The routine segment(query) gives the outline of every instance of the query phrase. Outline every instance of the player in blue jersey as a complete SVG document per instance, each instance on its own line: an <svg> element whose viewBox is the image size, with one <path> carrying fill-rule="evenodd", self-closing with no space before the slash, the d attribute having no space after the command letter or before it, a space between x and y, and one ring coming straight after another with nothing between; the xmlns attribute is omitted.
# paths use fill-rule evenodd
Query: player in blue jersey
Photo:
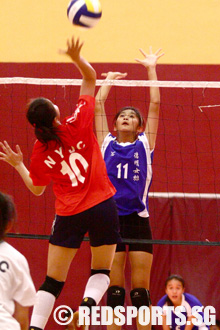
<svg viewBox="0 0 220 330"><path fill-rule="evenodd" d="M158 87L150 87L150 102L146 126L139 110L131 106L127 106L119 110L115 117L114 128L117 136L113 136L109 131L104 105L111 87L112 86L103 83L96 96L96 100L95 121L97 136L106 164L109 177L117 191L114 197L117 205L120 219L120 226L122 238L139 239L152 239L149 221L148 198L148 194L152 178L152 165L153 155L157 133L159 118L160 95ZM131 268L131 291L130 293L132 304L138 308L144 305L151 306L149 291L150 275L152 260L152 244L133 243L128 245ZM125 298L125 276L124 272L127 254L126 253L126 243L118 244L111 272L110 281L110 285L107 296L107 304L113 308L119 305L123 305ZM136 61L144 66L147 70L149 80L157 80L156 67L157 61L163 54L160 49L154 53L150 47L150 53L146 54L143 50L140 50L144 57L143 60L136 59ZM110 72L102 76L106 76L106 80L120 79L125 77L127 73L114 72ZM114 330L121 328L113 323L108 329ZM139 330L147 328L137 323Z"/></svg>
<svg viewBox="0 0 220 330"><path fill-rule="evenodd" d="M184 280L181 276L177 275L170 275L167 279L165 283L165 289L166 295L162 297L159 301L157 305L163 309L163 330L192 330L208 330L208 328L204 322L204 316L203 311L199 312L200 316L196 313L193 312L193 307L198 306L202 306L201 302L194 296L188 293L185 293L185 284ZM171 311L171 325L168 325L168 319L169 307L173 307L175 311ZM181 306L182 311L179 319L176 308ZM197 321L201 321L199 326L193 325L193 317ZM181 325L177 324L179 321L185 324Z"/></svg>

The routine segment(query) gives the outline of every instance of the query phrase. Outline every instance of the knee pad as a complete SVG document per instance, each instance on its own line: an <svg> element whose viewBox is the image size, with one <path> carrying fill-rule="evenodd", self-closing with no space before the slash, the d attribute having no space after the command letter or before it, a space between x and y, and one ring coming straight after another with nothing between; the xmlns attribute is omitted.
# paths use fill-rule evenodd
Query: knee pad
<svg viewBox="0 0 220 330"><path fill-rule="evenodd" d="M110 280L109 276L110 270L106 269L91 269L91 273L90 277L87 282L84 294L84 298L81 304L81 306L85 306L92 307L98 305L104 294L107 290L110 282Z"/></svg>
<svg viewBox="0 0 220 330"><path fill-rule="evenodd" d="M139 309L142 306L148 306L148 308L151 304L150 296L150 292L146 289L144 288L136 288L131 291L130 294L132 305Z"/></svg>
<svg viewBox="0 0 220 330"><path fill-rule="evenodd" d="M125 297L125 289L122 287L116 286L112 286L108 288L107 293L107 305L113 308L115 308L117 306L122 306L124 305Z"/></svg>
<svg viewBox="0 0 220 330"><path fill-rule="evenodd" d="M80 305L81 306L88 307L91 311L91 307L96 306L97 306L96 302L93 298L87 297L85 297L82 301Z"/></svg>
<svg viewBox="0 0 220 330"><path fill-rule="evenodd" d="M102 274L104 274L108 276L110 275L110 270L106 269L91 269L91 273L90 276L101 273Z"/></svg>
<svg viewBox="0 0 220 330"><path fill-rule="evenodd" d="M57 299L61 292L63 288L65 282L61 282L54 279L48 276L47 275L44 283L43 283L39 289L39 290L48 292L55 296L56 300Z"/></svg>

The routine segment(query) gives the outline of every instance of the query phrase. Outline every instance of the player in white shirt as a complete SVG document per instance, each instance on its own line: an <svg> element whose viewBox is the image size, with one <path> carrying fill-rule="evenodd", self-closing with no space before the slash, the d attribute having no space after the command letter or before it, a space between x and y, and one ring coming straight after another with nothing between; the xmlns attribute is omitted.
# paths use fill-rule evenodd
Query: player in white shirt
<svg viewBox="0 0 220 330"><path fill-rule="evenodd" d="M6 233L11 227L16 215L15 207L11 198L7 195L0 192L0 330L27 330L29 325L29 307L34 305L36 293L35 288L30 273L28 263L25 257L18 251L4 240Z"/></svg>
<svg viewBox="0 0 220 330"><path fill-rule="evenodd" d="M101 148L106 165L108 174L110 179L117 191L114 197L118 208L120 223L121 237L127 239L152 239L149 220L148 201L148 194L152 178L152 166L153 154L157 133L159 118L160 95L158 87L150 86L150 103L148 113L147 122L145 127L143 118L138 109L131 106L127 106L119 110L114 119L114 130L117 132L115 137L109 131L104 105L111 87L112 86L104 84L99 90L96 96L95 122L98 141ZM152 244L128 243L129 259L131 266L131 291L130 293L132 305L138 308L144 305L151 306L149 291L150 279L150 274L152 262ZM123 305L125 298L125 276L124 272L126 261L126 244L121 243L117 245L116 253L110 275L110 286L108 290L107 300L107 304L113 308L119 305ZM146 54L143 50L140 50L144 57L143 60L136 60L147 69L149 80L157 80L156 67L157 61L163 54L160 49L154 53L150 47L150 53ZM120 79L126 76L126 73L114 72L108 72L107 74L103 74L107 80ZM109 326L107 330L117 330L121 328L114 324ZM137 324L138 330L145 329L150 326L144 326Z"/></svg>

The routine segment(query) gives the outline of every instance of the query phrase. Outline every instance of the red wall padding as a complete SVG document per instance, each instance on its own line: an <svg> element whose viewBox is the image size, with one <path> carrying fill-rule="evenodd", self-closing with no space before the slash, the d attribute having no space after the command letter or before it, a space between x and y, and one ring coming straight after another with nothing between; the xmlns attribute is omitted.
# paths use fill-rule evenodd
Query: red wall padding
<svg viewBox="0 0 220 330"><path fill-rule="evenodd" d="M204 306L213 305L216 309L217 317L220 318L220 301L219 262L220 246L207 246L156 244L154 246L154 259L152 268L151 283L151 299L154 306L164 293L164 283L167 276L173 273L181 274L184 278L186 282L186 291L194 295L202 302ZM181 241L185 239L186 232L197 232L199 238L203 241L216 239L220 242L220 231L213 230L216 225L216 218L212 215L217 214L220 205L220 201L214 204L212 200L202 200L202 206L205 217L203 224L201 226L201 200L177 199L169 200L164 198L150 199L150 209L153 208L157 212L152 212L151 221L153 234L153 238L159 240L173 240L173 237ZM72 264L65 287L56 304L58 306L64 304L76 309L81 300L85 285L90 272L90 252L88 242L84 242ZM43 282L46 271L47 245L47 241L42 240L16 239L12 238L8 241L23 253L28 259L31 271L36 288ZM126 303L130 305L129 296L129 290L130 269L128 264L126 268L127 288L127 296ZM54 322L53 318L51 317L47 327L48 330L58 330L63 328ZM189 210L189 214L185 218L184 211L185 207ZM135 329L127 326L125 328L130 330Z"/></svg>
<svg viewBox="0 0 220 330"><path fill-rule="evenodd" d="M220 105L220 94L218 89L177 89L161 88L161 114L153 167L153 181L151 192L209 193L220 194L220 162L219 107L207 108L200 112L199 105ZM154 259L151 280L151 292L153 304L163 295L165 278L171 273L179 273L185 278L188 292L197 296L204 305L213 305L217 310L217 317L220 318L220 284L219 280L220 264L219 258L220 246L158 245L154 244ZM154 239L220 242L220 207L218 199L186 198L155 198L150 200L151 225ZM23 152L25 164L29 165L29 159L34 141L33 130L27 123L25 117L25 105L28 99L40 96L51 98L60 108L63 117L71 112L78 98L79 87L65 87L21 85L0 85L1 108L0 141L6 139L11 145L19 144ZM32 196L24 186L21 179L11 167L0 162L0 189L12 195L17 206L19 220L14 231L21 233L49 235L54 215L54 199L51 186L48 187L44 195L40 197ZM4 77L81 78L73 65L60 63L0 63L0 76ZM65 304L75 307L80 303L85 283L90 271L90 256L88 243L84 242L81 250L72 264L66 285L61 296L58 300L57 305ZM200 80L219 81L219 65L157 65L158 80ZM9 242L25 254L29 262L36 289L43 282L46 271L47 240L9 239ZM148 91L144 88L117 88L112 88L106 108L110 124L116 108L129 104L140 107L145 115L148 107ZM114 71L128 72L127 79L147 79L146 72L142 66L135 64L94 64L100 80L101 72ZM51 319L48 324L47 330L63 329ZM127 272L129 280L129 266Z"/></svg>
<svg viewBox="0 0 220 330"><path fill-rule="evenodd" d="M161 88L161 113L153 166L153 181L150 192L210 193L215 194L220 193L220 143L219 130L220 124L219 107L207 108L200 112L199 105L220 105L220 94L217 89L197 89ZM33 144L35 140L32 127L28 124L25 118L25 105L29 99L40 96L48 97L60 107L62 117L70 114L74 107L79 93L79 87L18 85L0 85L1 103L0 101L1 121L0 140L7 140L13 147L19 143L24 155L24 161L28 167ZM16 232L42 235L49 234L51 225L54 215L54 198L50 185L42 197L33 196L25 189L20 178L10 166L1 162L0 166L1 172L0 189L5 190L14 197L18 209L19 223ZM18 64L6 64L0 66L2 76L18 76L79 78L79 74L72 64ZM112 89L106 104L106 109L110 126L115 112L119 107L129 104L139 107L146 117L149 97L147 88L118 87ZM179 79L184 80L201 80L205 79L217 80L219 66L180 66L158 65L158 79L163 80ZM127 65L118 65L118 70L128 71L128 79L146 79L146 73L142 66L133 64ZM117 68L116 64L94 64L98 72L113 70ZM199 233L185 230L185 240L198 240ZM200 213L201 222L205 222L204 214ZM184 208L185 215L188 219L188 210ZM217 212L216 227L219 223L219 217ZM214 232L219 231L215 227Z"/></svg>

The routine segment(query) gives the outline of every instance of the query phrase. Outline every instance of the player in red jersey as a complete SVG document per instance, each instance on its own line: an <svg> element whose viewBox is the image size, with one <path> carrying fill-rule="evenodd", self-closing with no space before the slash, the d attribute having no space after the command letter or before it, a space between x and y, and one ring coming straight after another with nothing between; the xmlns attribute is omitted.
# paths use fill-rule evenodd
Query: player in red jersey
<svg viewBox="0 0 220 330"><path fill-rule="evenodd" d="M95 101L94 96L96 77L96 73L92 66L79 54L83 44L73 39L67 42L67 50L62 52L70 57L83 76L79 99L74 113L61 124L59 109L50 100L43 98L37 98L28 105L27 119L35 129L36 141L31 158L30 173L25 166L21 150L17 144L15 153L6 142L0 144L3 150L0 154L0 159L7 162L17 170L29 190L36 195L41 195L52 179L53 188L56 199L56 216L53 226L49 244L47 274L45 281L40 288L37 294L37 299L32 316L30 330L43 330L52 311L56 299L59 295L65 282L70 265L87 231L89 233L92 256L91 275L87 283L81 305L91 307L98 304L109 285L109 274L114 255L116 244L120 239L117 211L113 197L115 190L108 178L104 162L95 136L93 132L93 122ZM75 316L75 328L77 319Z"/></svg>

